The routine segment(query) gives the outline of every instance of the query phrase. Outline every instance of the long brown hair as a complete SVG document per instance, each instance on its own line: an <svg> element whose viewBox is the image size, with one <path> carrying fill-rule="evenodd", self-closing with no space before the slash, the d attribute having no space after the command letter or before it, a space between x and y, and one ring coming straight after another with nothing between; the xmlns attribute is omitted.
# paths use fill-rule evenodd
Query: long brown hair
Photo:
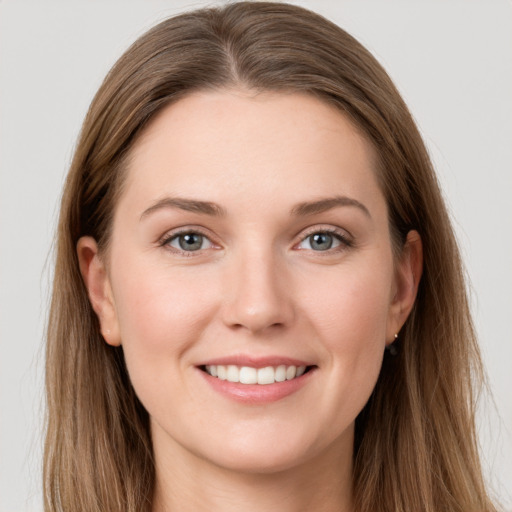
<svg viewBox="0 0 512 512"><path fill-rule="evenodd" d="M121 348L105 344L79 271L75 245L82 235L94 236L102 251L108 247L113 212L122 187L126 162L138 136L158 110L195 90L243 86L253 90L292 91L305 92L337 107L356 124L374 146L379 158L378 177L389 208L389 220L397 250L411 228L421 233L424 250L424 271L414 309L400 334L398 356L386 355L376 389L356 421L353 485L357 511L442 512L494 511L483 484L474 427L475 385L481 383L482 369L469 310L461 261L450 222L429 157L411 115L385 71L364 47L340 28L316 14L293 5L260 2L244 2L187 13L164 21L137 40L113 67L97 93L86 117L64 190L57 238L55 274L47 340L46 376L48 416L44 463L45 512L138 512L151 510L155 476L147 413L138 400L128 378Z"/></svg>

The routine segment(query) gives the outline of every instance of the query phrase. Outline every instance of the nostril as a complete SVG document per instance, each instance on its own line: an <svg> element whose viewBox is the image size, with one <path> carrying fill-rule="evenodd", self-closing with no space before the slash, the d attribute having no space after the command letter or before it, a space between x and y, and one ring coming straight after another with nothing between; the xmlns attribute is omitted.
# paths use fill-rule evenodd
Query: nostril
<svg viewBox="0 0 512 512"><path fill-rule="evenodd" d="M250 318L252 319L247 319L247 321L243 323L234 323L229 326L232 329L236 331L247 330L253 333L273 332L281 329L285 328L285 324L281 322L277 322L269 323L264 320L266 319L258 318Z"/></svg>

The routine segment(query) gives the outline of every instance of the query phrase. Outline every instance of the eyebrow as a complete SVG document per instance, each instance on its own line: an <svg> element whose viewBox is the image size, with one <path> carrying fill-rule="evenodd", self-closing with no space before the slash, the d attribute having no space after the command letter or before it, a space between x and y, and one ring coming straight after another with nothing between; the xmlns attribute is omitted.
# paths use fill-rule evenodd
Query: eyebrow
<svg viewBox="0 0 512 512"><path fill-rule="evenodd" d="M143 212L140 218L141 220L152 213L159 210L167 208L173 208L211 216L224 216L227 212L219 205L212 202L185 198L167 197L157 201ZM369 210L360 202L355 199L344 196L334 196L336 197L327 198L314 201L300 203L294 206L291 210L291 214L295 216L307 216L321 213L339 207L350 206L358 208L367 216L371 218Z"/></svg>
<svg viewBox="0 0 512 512"><path fill-rule="evenodd" d="M300 203L293 207L291 211L292 215L299 216L307 216L325 212L334 208L348 206L355 207L361 210L367 217L371 218L368 208L363 204L355 199L344 196L337 196L329 198L322 199L315 201Z"/></svg>
<svg viewBox="0 0 512 512"><path fill-rule="evenodd" d="M171 208L212 216L223 216L227 212L220 206L211 202L185 198L167 197L159 200L148 208L142 213L140 218L141 220L152 213L162 209Z"/></svg>

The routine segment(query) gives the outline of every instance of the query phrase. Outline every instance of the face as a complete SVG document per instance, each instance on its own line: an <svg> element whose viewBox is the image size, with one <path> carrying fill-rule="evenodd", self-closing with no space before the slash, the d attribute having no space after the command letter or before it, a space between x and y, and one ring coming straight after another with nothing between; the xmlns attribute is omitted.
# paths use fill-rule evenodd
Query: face
<svg viewBox="0 0 512 512"><path fill-rule="evenodd" d="M386 202L376 180L373 149L340 112L314 98L301 94L263 93L256 95L241 91L196 92L161 112L136 144L129 165L127 179L115 213L109 256L100 259L93 241L83 238L78 246L82 270L107 343L122 345L132 384L150 417L155 452L173 460L189 457L230 469L264 472L282 470L331 454L351 456L354 420L367 401L377 380L386 343L392 342L413 303L414 287L409 259L394 262Z"/></svg>

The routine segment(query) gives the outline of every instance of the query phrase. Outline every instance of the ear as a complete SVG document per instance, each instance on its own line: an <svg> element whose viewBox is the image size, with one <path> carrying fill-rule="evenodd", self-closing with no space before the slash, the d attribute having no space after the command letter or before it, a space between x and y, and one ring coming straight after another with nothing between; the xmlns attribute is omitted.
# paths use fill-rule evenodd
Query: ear
<svg viewBox="0 0 512 512"><path fill-rule="evenodd" d="M107 270L104 263L99 254L97 244L93 237L86 236L80 238L77 244L77 252L81 274L88 292L89 299L94 310L99 319L101 332L102 336L109 345L116 346L121 345L119 326L110 281Z"/></svg>
<svg viewBox="0 0 512 512"><path fill-rule="evenodd" d="M423 251L421 237L417 231L412 230L408 234L403 248L396 265L394 293L390 306L388 321L386 341L387 346L395 340L395 334L399 332L410 313L414 305L423 268Z"/></svg>

